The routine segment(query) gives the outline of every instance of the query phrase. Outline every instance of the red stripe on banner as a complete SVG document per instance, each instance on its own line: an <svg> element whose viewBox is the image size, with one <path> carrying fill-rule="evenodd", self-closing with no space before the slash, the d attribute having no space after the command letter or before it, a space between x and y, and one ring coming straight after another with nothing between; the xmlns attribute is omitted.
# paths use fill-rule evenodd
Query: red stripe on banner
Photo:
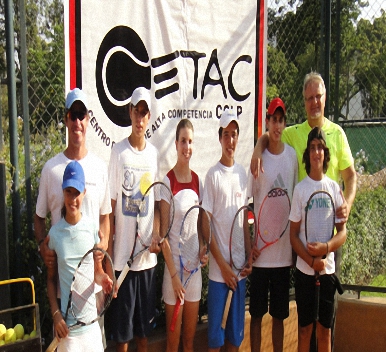
<svg viewBox="0 0 386 352"><path fill-rule="evenodd" d="M258 52L258 78L257 103L257 134L259 138L263 133L263 122L265 107L265 102L263 101L265 85L264 84L265 77L264 70L264 51L267 49L264 47L265 27L265 21L266 23L265 14L265 0L260 0L260 5L258 9L259 13L258 18Z"/></svg>
<svg viewBox="0 0 386 352"><path fill-rule="evenodd" d="M68 32L69 40L69 63L70 69L69 67L70 75L70 89L75 89L77 80L76 73L76 8L75 6L76 0L69 0L69 34Z"/></svg>

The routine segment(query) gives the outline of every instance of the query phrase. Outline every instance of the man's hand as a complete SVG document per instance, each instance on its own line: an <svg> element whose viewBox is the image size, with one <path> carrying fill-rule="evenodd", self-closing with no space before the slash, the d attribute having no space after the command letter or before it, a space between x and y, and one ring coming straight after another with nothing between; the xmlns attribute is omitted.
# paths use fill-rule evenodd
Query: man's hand
<svg viewBox="0 0 386 352"><path fill-rule="evenodd" d="M57 257L55 251L51 250L48 245L49 239L49 234L39 246L40 254L47 268L53 269L56 268L57 264Z"/></svg>

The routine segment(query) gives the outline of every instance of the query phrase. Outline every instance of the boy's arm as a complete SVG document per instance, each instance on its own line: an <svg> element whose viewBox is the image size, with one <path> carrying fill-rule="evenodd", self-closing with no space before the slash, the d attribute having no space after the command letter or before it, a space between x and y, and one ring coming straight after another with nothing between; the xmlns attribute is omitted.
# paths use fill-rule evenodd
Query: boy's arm
<svg viewBox="0 0 386 352"><path fill-rule="evenodd" d="M220 269L223 278L225 283L227 284L230 289L235 290L237 286L238 278L236 274L233 271L230 265L225 260L218 246L215 236L212 235L210 246L210 250ZM203 234L207 240L209 236L207 232L207 228L203 227ZM209 213L210 218L212 219L212 215L213 214Z"/></svg>
<svg viewBox="0 0 386 352"><path fill-rule="evenodd" d="M291 245L293 249L299 257L301 257L312 269L314 264L315 259L308 252L306 248L300 239L299 235L300 231L301 221L297 222L290 221L290 239Z"/></svg>
<svg viewBox="0 0 386 352"><path fill-rule="evenodd" d="M255 178L259 177L259 173L264 171L262 157L262 155L265 150L268 146L269 140L269 133L267 132L261 136L258 140L254 149L251 160L250 167L251 172L254 177Z"/></svg>

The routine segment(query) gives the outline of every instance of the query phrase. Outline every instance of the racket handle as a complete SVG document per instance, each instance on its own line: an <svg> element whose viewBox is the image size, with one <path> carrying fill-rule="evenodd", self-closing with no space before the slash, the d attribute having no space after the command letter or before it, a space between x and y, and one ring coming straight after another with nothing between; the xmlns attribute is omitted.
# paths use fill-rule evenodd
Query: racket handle
<svg viewBox="0 0 386 352"><path fill-rule="evenodd" d="M126 263L125 267L124 267L119 276L117 280L117 288L118 290L121 285L126 276L130 270L130 268L128 264Z"/></svg>
<svg viewBox="0 0 386 352"><path fill-rule="evenodd" d="M316 280L315 295L315 310L314 315L315 321L318 321L319 319L319 307L320 289L320 283L319 279Z"/></svg>
<svg viewBox="0 0 386 352"><path fill-rule="evenodd" d="M221 326L224 330L225 329L228 316L231 302L232 300L233 295L233 291L231 290L230 289L227 298L223 315Z"/></svg>
<svg viewBox="0 0 386 352"><path fill-rule="evenodd" d="M55 337L55 338L51 343L46 350L46 352L51 352L55 351L55 350L57 347L59 343L59 341L57 337Z"/></svg>
<svg viewBox="0 0 386 352"><path fill-rule="evenodd" d="M177 299L173 314L170 326L170 331L174 332L175 331L175 327L176 323L180 308L181 304L181 301L178 297Z"/></svg>

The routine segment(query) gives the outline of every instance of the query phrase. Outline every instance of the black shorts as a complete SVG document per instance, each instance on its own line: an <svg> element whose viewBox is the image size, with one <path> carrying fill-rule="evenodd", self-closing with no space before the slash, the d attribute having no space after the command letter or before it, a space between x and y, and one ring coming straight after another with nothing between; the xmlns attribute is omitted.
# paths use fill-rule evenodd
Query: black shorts
<svg viewBox="0 0 386 352"><path fill-rule="evenodd" d="M297 269L295 273L295 292L297 307L299 325L303 327L307 326L315 321L314 317L315 307L315 276L307 275ZM336 286L333 275L320 275L320 288L319 311L319 323L326 328L331 328L333 319L334 307L334 301Z"/></svg>
<svg viewBox="0 0 386 352"><path fill-rule="evenodd" d="M289 315L289 296L290 274L290 267L274 268L261 268L253 267L251 276L250 277L250 304L249 311L252 317L257 318L263 317L268 311L268 305L269 307L269 312L272 317L281 320L286 319ZM268 291L269 293L269 305L268 302Z"/></svg>
<svg viewBox="0 0 386 352"><path fill-rule="evenodd" d="M112 325L111 330L112 339L117 342L122 343L127 342L134 337L147 337L153 328L155 315L156 293L156 282L155 267L141 271L130 271L122 283L118 292L117 298L113 299L111 303L111 310L108 314ZM117 278L121 272L115 272Z"/></svg>

